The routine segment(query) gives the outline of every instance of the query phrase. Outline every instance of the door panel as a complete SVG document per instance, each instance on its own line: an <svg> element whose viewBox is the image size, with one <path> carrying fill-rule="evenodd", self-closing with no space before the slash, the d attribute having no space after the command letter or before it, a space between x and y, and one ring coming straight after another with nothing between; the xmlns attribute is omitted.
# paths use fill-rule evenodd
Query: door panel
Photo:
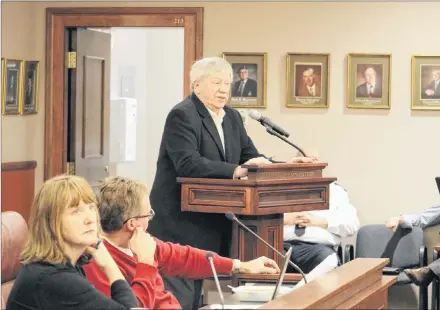
<svg viewBox="0 0 440 310"><path fill-rule="evenodd" d="M75 174L86 178L93 187L96 187L98 181L108 176L109 152L109 110L111 47L111 34L80 28L76 32L76 37L71 41L76 42L77 59L76 70L76 82L72 90L73 94L72 98L75 98L74 107L71 111L74 112L75 118Z"/></svg>

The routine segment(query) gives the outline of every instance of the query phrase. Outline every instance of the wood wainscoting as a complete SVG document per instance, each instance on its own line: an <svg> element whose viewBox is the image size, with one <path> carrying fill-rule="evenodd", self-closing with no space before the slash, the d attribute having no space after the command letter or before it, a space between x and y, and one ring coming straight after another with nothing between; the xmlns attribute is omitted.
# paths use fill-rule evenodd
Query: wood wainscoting
<svg viewBox="0 0 440 310"><path fill-rule="evenodd" d="M32 203L34 198L35 176L35 169L37 165L37 161L23 161L19 162L10 162L2 163L1 168L2 173L1 176L1 189L2 193L1 198L1 212L10 211L15 211L21 214L28 223L30 220Z"/></svg>

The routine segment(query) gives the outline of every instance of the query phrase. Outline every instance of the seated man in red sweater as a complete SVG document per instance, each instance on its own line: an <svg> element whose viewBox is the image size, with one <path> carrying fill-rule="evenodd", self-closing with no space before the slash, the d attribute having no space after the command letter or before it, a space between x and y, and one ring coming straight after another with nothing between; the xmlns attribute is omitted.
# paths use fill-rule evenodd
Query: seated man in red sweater
<svg viewBox="0 0 440 310"><path fill-rule="evenodd" d="M145 307L151 309L181 309L179 302L172 294L164 289L164 284L159 272L168 276L177 276L195 279L207 278L213 275L210 265L206 258L206 252L199 249L161 241L152 237L146 232L149 221L153 218L154 214L149 202L148 190L144 184L122 177L113 177L103 180L98 199L98 205L103 233L103 243L119 267L123 275L131 285L140 307ZM234 272L249 273L279 273L279 268L273 260L263 257L247 262L241 262L220 256L213 253L215 267L218 274L230 274ZM111 295L109 283L106 276L99 268L94 261L84 267L88 280L99 290L107 296Z"/></svg>

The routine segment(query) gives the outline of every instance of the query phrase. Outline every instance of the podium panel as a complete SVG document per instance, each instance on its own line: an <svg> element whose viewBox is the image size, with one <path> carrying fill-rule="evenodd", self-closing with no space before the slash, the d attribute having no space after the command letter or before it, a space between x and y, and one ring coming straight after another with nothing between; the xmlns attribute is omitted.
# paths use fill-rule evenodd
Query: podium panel
<svg viewBox="0 0 440 310"><path fill-rule="evenodd" d="M328 165L324 163L313 164L299 163L294 164L278 164L241 166L249 169L247 180L216 179L206 178L177 178L177 182L181 184L181 195L182 199L181 210L186 212L223 213L232 212L247 226L283 254L283 213L328 209L329 197L329 186L337 178L322 177L322 170ZM234 222L233 226L231 256L243 260L250 260L264 255L280 263L282 259L260 241Z"/></svg>

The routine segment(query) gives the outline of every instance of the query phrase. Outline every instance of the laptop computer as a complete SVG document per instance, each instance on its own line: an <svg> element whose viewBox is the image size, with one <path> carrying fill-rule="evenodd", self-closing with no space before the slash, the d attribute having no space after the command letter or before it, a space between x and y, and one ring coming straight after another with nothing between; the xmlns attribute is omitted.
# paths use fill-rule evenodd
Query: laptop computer
<svg viewBox="0 0 440 310"><path fill-rule="evenodd" d="M440 176L435 178L439 193L440 193Z"/></svg>
<svg viewBox="0 0 440 310"><path fill-rule="evenodd" d="M284 258L282 268L281 266L280 274L276 283L275 289L271 300L273 300L276 298L284 279L287 269L291 256L291 255L293 248L294 247L290 247L288 251L286 253Z"/></svg>

